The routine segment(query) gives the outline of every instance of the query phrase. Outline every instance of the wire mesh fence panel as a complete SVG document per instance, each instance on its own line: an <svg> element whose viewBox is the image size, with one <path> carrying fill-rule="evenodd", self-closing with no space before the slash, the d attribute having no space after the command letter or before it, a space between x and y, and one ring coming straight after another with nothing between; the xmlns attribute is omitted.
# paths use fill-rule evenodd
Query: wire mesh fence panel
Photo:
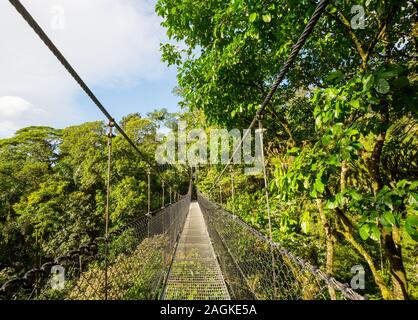
<svg viewBox="0 0 418 320"><path fill-rule="evenodd" d="M155 211L150 214L144 215L110 233L107 242L105 238L97 238L62 256L37 268L32 269L21 276L9 280L0 286L0 299L19 299L23 300L32 299L64 299L87 300L118 299L153 299L159 297L163 281L166 276L173 254L174 249L189 209L191 196L190 192L177 202Z"/></svg>
<svg viewBox="0 0 418 320"><path fill-rule="evenodd" d="M272 242L259 232L251 227L238 217L227 212L218 205L212 202L202 195L198 193L198 201L208 225L211 237L215 244L215 248L223 248L228 254L218 255L223 265L232 264L227 261L222 262L225 258L233 261L241 276L245 280L247 288L242 288L242 283L232 283L236 277L236 270L230 286L247 294L249 290L256 298L265 300L272 299L290 300L303 299L330 299L329 288L335 290L339 299L347 299L360 300L365 299L347 285L339 282L308 262L293 254L277 243Z"/></svg>
<svg viewBox="0 0 418 320"><path fill-rule="evenodd" d="M254 294L251 291L248 286L245 279L242 276L242 274L228 250L222 241L215 228L214 229L212 224L208 224L208 230L211 237L215 252L216 252L218 257L218 261L224 277L231 299L236 300L254 300L255 298Z"/></svg>

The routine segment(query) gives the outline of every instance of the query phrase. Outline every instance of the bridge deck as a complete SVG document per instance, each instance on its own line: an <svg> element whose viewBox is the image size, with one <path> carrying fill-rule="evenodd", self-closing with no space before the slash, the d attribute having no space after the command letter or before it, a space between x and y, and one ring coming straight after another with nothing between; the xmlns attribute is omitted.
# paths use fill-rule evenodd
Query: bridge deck
<svg viewBox="0 0 418 320"><path fill-rule="evenodd" d="M221 270L215 255L214 251L201 210L197 202L192 202L185 223L176 251L168 277L163 296L164 300L169 300L173 299L178 300L229 300L230 298Z"/></svg>

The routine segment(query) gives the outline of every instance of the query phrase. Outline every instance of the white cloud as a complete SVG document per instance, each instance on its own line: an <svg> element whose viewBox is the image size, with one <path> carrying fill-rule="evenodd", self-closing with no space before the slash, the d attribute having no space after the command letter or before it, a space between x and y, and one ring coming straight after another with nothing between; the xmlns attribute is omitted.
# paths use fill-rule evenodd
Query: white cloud
<svg viewBox="0 0 418 320"><path fill-rule="evenodd" d="M10 96L3 96L5 97L0 97L0 116L2 119L10 117L18 117L22 116L23 113L31 109L31 104L22 98Z"/></svg>
<svg viewBox="0 0 418 320"><path fill-rule="evenodd" d="M61 51L89 85L106 87L131 85L135 80L155 80L162 77L166 66L160 61L159 43L164 41L164 31L160 25L160 19L153 11L154 1L144 0L26 0L21 1ZM81 114L75 103L75 99L80 90L73 80L8 1L0 1L0 99L0 114L3 118L0 123L0 137L10 136L10 132L26 124L63 126L85 120L85 115ZM35 116L36 110L42 114ZM11 129L5 131L6 126Z"/></svg>
<svg viewBox="0 0 418 320"><path fill-rule="evenodd" d="M32 125L32 122L36 122L39 124L45 124L45 120L48 119L49 115L46 111L40 108L34 106L27 101L19 97L11 96L4 96L0 98L0 136L10 136L15 131L22 127L28 126Z"/></svg>

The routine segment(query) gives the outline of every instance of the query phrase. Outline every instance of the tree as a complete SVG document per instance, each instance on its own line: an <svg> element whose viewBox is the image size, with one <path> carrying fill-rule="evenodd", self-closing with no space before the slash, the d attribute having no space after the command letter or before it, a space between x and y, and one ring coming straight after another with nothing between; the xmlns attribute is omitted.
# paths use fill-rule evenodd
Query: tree
<svg viewBox="0 0 418 320"><path fill-rule="evenodd" d="M416 151L417 106L416 59L417 45L416 36L417 7L414 1L368 1L364 3L366 22L364 29L353 29L351 25L351 2L335 0L331 3L279 90L266 109L265 126L268 130L266 137L269 161L275 165L269 172L273 177L273 192L278 198L278 205L294 212L296 203L298 209L311 211L319 217L326 244L325 270L334 275L335 246L350 244L368 265L384 299L408 299L407 273L403 261L404 230L411 239L416 238L416 193L417 167ZM160 49L167 64L178 66L179 95L183 98L182 104L193 110L202 110L209 124L245 127L253 117L280 67L287 58L292 46L298 38L316 6L316 1L252 1L236 0L228 2L206 1L158 0L157 10L171 39L184 42L187 48L181 51L174 44L163 44ZM305 216L301 210L297 218L303 220ZM382 258L376 255L382 245ZM370 243L369 237L375 238L376 243ZM394 141L402 143L396 147Z"/></svg>
<svg viewBox="0 0 418 320"><path fill-rule="evenodd" d="M11 277L63 254L90 240L104 235L105 217L107 166L107 143L106 126L104 122L97 121L69 127L61 130L45 127L30 127L18 130L13 138L0 140L0 190L0 270L7 268L7 274ZM110 226L112 230L147 213L147 164L118 132L112 140L110 209ZM132 140L153 165L157 165L153 159L155 150L160 142L156 138L159 119L144 118L139 114L132 114L122 118L121 125ZM187 170L168 166L160 168L165 179L184 192L188 184ZM161 182L159 177L153 174L151 180L152 210L161 206Z"/></svg>

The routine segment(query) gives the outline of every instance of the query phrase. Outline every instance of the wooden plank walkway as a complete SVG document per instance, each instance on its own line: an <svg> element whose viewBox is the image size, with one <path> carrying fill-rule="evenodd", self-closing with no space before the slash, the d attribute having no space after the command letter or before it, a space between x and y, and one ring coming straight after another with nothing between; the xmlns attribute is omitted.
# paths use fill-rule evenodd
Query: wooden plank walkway
<svg viewBox="0 0 418 320"><path fill-rule="evenodd" d="M230 297L208 233L204 218L198 203L192 201L185 223L174 257L163 294L163 299L168 300L229 300Z"/></svg>

